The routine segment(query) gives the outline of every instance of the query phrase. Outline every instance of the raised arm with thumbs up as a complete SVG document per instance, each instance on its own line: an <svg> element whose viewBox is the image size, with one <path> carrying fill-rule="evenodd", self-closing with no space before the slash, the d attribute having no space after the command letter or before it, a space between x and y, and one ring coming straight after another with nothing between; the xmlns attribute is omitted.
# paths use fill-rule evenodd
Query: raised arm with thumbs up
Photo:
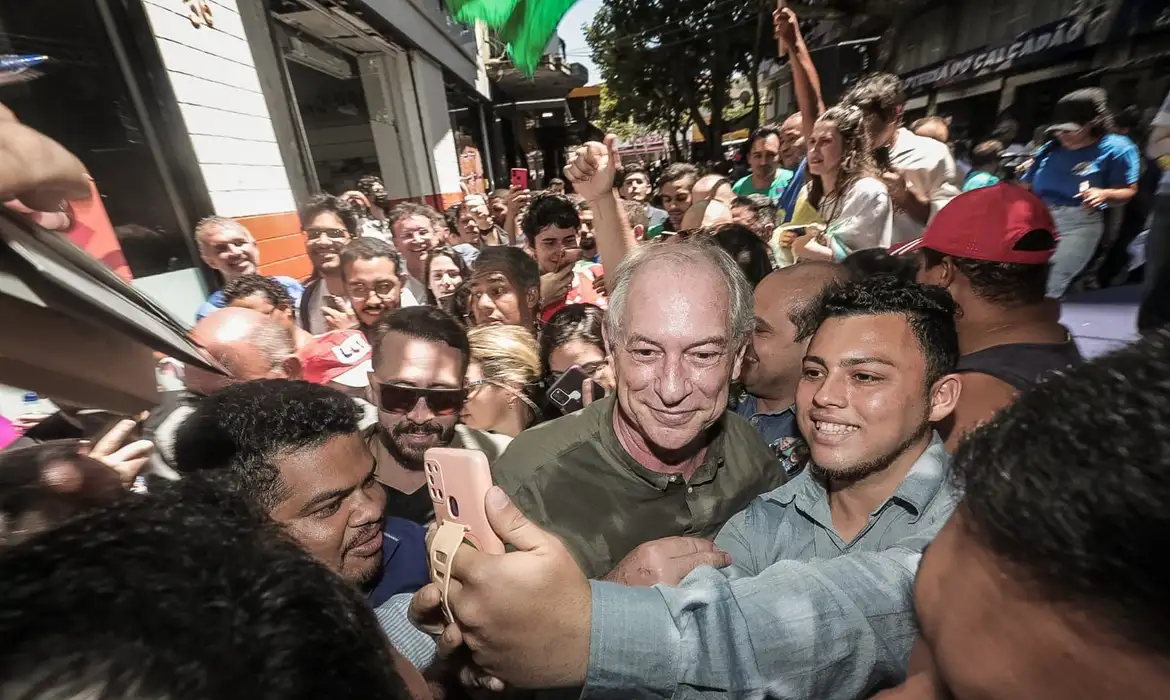
<svg viewBox="0 0 1170 700"><path fill-rule="evenodd" d="M614 191L615 176L621 162L617 147L617 137L611 134L605 137L604 143L589 142L580 147L570 156L569 163L564 172L567 180L576 192L589 202L594 215L594 236L604 269L614 270L627 253L637 245L633 231Z"/></svg>

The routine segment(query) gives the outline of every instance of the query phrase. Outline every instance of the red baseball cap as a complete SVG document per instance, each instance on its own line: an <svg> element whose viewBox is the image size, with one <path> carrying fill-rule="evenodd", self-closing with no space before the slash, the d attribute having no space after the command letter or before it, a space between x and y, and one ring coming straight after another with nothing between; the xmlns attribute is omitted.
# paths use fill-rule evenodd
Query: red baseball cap
<svg viewBox="0 0 1170 700"><path fill-rule="evenodd" d="M1046 265L1054 253L1059 236L1055 223L1045 203L1029 191L1016 185L1002 183L966 192L953 199L934 216L921 238L892 248L891 255L900 255L927 248L949 256L1002 263ZM1030 246L1020 250L1021 239L1036 231L1045 231L1040 250Z"/></svg>
<svg viewBox="0 0 1170 700"><path fill-rule="evenodd" d="M305 380L314 383L324 385L334 382L345 386L358 388L369 386L368 375L372 370L372 348L362 332L351 330L329 332L316 337L299 351L298 356L302 366L302 375Z"/></svg>

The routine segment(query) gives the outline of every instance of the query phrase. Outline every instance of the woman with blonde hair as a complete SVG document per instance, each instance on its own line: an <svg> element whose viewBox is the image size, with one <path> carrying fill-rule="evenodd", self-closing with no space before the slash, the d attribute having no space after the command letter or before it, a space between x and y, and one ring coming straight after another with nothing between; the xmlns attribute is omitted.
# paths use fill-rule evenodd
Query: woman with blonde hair
<svg viewBox="0 0 1170 700"><path fill-rule="evenodd" d="M470 427L513 437L537 421L541 411L529 394L538 386L542 370L539 350L531 333L520 326L497 324L473 328L468 333L471 355L466 377L468 394L461 416L461 422Z"/></svg>

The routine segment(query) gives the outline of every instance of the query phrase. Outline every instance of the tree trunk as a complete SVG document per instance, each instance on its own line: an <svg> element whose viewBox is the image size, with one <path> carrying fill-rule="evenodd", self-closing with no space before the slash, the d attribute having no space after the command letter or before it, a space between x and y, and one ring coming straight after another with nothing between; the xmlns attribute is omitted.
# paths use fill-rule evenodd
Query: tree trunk
<svg viewBox="0 0 1170 700"><path fill-rule="evenodd" d="M759 7L757 28L753 52L750 59L749 80L752 92L752 112L749 122L751 131L753 132L760 126L760 110L761 96L759 82L759 70L763 48L763 40L765 33L766 13L767 5L761 1Z"/></svg>
<svg viewBox="0 0 1170 700"><path fill-rule="evenodd" d="M707 137L707 160L717 163L722 160L722 138L724 131L723 109L725 105L724 98L727 91L727 68L724 61L726 36L721 31L714 35L714 49L712 58L710 108L711 113L710 122L711 137Z"/></svg>

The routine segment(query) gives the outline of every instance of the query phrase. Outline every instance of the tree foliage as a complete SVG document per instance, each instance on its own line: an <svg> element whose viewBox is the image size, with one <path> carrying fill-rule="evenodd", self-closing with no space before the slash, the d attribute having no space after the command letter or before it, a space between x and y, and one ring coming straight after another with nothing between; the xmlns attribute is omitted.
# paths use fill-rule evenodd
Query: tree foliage
<svg viewBox="0 0 1170 700"><path fill-rule="evenodd" d="M689 123L697 124L708 146L708 158L718 158L731 78L737 71L749 76L757 65L756 38L763 9L772 5L766 0L605 0L586 33L594 59L604 77L611 100L609 114L619 122L630 121L641 126L676 131Z"/></svg>

